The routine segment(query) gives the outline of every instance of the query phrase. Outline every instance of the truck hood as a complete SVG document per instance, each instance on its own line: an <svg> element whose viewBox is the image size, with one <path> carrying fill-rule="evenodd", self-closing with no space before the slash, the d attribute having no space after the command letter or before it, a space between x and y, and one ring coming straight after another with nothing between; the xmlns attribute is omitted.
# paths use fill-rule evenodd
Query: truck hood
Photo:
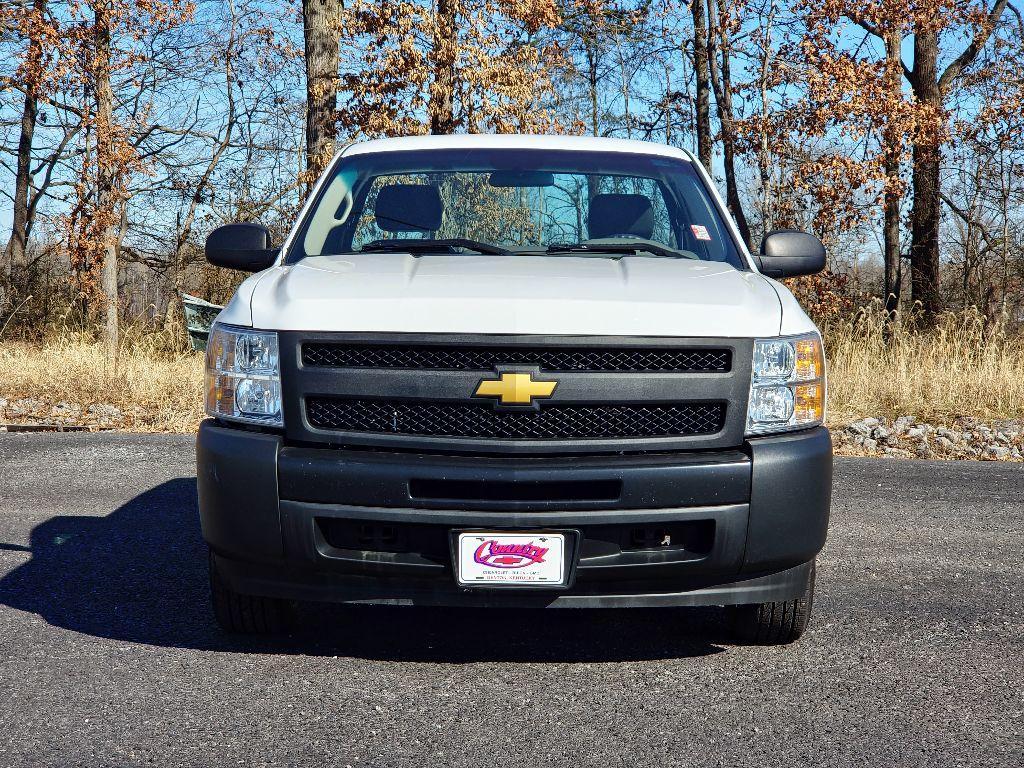
<svg viewBox="0 0 1024 768"><path fill-rule="evenodd" d="M501 334L738 337L773 336L781 331L781 300L771 282L756 272L741 272L726 264L679 259L628 257L624 258L454 255L360 254L307 258L297 264L271 268L251 282L251 299L241 290L222 317L222 322L239 322L249 309L252 327L281 330L465 334Z"/></svg>

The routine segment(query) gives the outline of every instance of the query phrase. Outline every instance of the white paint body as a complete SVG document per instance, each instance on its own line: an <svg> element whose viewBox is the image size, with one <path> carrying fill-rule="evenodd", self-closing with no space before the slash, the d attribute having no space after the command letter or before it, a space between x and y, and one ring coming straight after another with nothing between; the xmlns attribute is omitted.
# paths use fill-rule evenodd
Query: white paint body
<svg viewBox="0 0 1024 768"><path fill-rule="evenodd" d="M815 327L785 286L760 274L738 235L718 192L692 156L676 148L636 141L567 137L477 136L419 137L374 141L345 148L338 156L404 150L469 147L528 148L655 154L695 163L751 269L743 272L723 263L646 257L427 255L384 253L310 257L291 265L279 264L245 280L218 319L223 323L269 330L459 334L506 334L760 338L816 331ZM286 253L295 229L281 249Z"/></svg>

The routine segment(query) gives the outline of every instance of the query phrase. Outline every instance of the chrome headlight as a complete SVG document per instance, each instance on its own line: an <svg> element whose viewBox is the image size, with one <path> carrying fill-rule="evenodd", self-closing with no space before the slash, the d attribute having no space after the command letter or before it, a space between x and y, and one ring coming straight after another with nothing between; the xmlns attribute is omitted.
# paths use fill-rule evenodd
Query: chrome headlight
<svg viewBox="0 0 1024 768"><path fill-rule="evenodd" d="M823 423L824 417L826 386L825 361L820 335L816 334L760 340L755 340L746 430L748 436L803 428Z"/></svg>
<svg viewBox="0 0 1024 768"><path fill-rule="evenodd" d="M258 331L216 324L211 330L206 349L206 413L210 416L247 423L281 427L283 423L281 404L280 363L278 338L275 332Z"/></svg>

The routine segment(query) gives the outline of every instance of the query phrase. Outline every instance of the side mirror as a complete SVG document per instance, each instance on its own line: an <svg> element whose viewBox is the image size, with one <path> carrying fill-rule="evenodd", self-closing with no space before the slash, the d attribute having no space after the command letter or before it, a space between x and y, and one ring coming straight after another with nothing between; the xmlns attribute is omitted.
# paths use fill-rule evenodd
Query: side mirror
<svg viewBox="0 0 1024 768"><path fill-rule="evenodd" d="M776 230L766 235L762 241L760 254L761 272L767 276L774 278L786 278L814 274L822 271L826 265L826 256L824 246L816 236L796 230Z"/></svg>
<svg viewBox="0 0 1024 768"><path fill-rule="evenodd" d="M209 234L205 243L205 254L207 261L214 265L243 271L258 272L271 266L277 258L280 248L271 248L271 239L269 231L263 225L248 223L233 223L218 227Z"/></svg>

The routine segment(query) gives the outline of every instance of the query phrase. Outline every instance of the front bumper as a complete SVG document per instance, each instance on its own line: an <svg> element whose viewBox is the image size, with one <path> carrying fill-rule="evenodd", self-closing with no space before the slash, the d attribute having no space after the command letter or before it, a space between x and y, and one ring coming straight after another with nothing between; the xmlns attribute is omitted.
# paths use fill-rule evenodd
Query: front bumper
<svg viewBox="0 0 1024 768"><path fill-rule="evenodd" d="M225 578L236 592L291 599L402 604L569 607L738 604L790 599L804 592L812 560L826 541L832 477L832 450L828 431L822 428L747 441L742 450L601 457L480 458L291 447L279 436L223 426L210 419L201 425L197 446L201 527ZM553 590L468 590L455 585L449 543L452 529L515 530L566 530L574 536L579 556L570 587Z"/></svg>

